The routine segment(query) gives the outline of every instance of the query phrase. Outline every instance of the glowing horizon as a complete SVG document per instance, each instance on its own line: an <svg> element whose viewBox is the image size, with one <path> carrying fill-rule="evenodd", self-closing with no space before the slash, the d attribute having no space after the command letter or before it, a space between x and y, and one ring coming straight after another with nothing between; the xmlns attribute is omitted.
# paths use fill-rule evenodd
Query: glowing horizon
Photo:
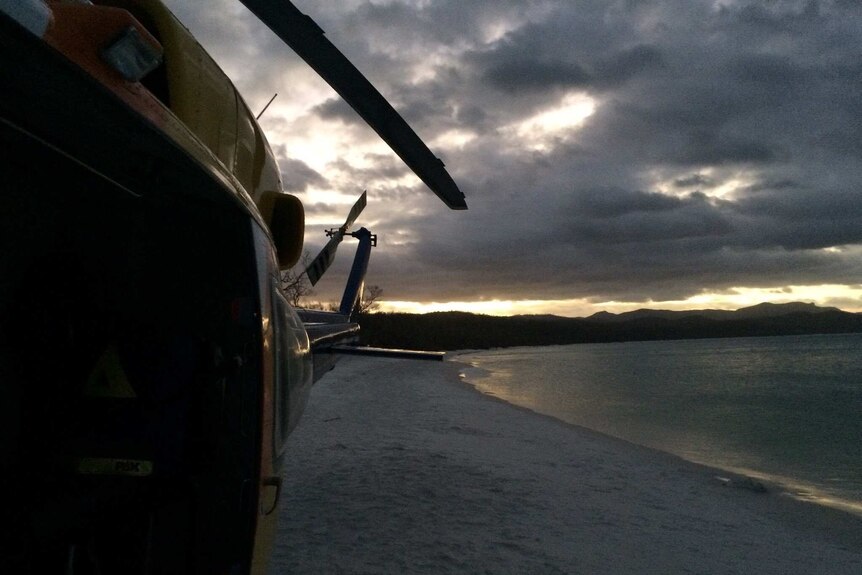
<svg viewBox="0 0 862 575"><path fill-rule="evenodd" d="M456 311L499 316L552 314L567 317L585 317L601 311L620 313L644 308L680 311L698 309L734 310L762 303L785 303L796 302L813 303L821 307L834 307L853 313L862 313L862 286L838 285L830 284L817 286L786 286L778 288L733 288L721 293L705 293L682 300L652 301L614 301L592 302L584 298L563 300L501 300L426 302L383 300L379 302L381 312L427 313L447 311Z"/></svg>

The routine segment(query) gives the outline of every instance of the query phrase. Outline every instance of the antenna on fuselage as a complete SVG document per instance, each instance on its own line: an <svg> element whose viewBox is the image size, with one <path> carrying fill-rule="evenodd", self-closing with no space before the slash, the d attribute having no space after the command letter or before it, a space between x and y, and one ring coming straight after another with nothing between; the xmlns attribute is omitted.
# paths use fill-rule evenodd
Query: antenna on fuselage
<svg viewBox="0 0 862 575"><path fill-rule="evenodd" d="M273 96L264 107L261 111L256 117L257 118L254 119L259 120L264 113L268 108L270 105L278 95L276 92Z"/></svg>

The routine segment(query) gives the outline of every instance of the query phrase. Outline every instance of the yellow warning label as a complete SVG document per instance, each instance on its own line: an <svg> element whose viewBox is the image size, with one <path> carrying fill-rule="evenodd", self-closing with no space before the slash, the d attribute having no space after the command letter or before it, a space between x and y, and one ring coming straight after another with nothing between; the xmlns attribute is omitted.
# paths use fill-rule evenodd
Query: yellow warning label
<svg viewBox="0 0 862 575"><path fill-rule="evenodd" d="M122 367L116 345L110 344L105 350L97 362L84 386L83 392L84 396L108 398L135 398L136 395Z"/></svg>

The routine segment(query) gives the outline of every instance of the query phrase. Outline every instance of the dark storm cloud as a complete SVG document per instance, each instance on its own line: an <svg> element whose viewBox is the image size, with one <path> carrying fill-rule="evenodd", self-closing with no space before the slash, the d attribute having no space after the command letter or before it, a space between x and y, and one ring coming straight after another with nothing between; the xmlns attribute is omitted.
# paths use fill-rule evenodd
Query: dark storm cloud
<svg viewBox="0 0 862 575"><path fill-rule="evenodd" d="M373 221L381 244L374 252L369 280L384 287L387 298L422 300L492 298L627 300L676 299L727 288L862 282L862 266L856 249L822 249L862 244L862 116L862 5L856 2L671 0L554 2L544 1L318 2L307 0L296 3L320 22L330 39L361 69L445 162L467 196L470 211L452 214L420 184L392 183L406 173L395 156L366 157L361 168L342 159L316 175L338 190L351 195L358 184L370 189L364 221ZM595 112L579 124L538 136L521 129L524 121L559 106L572 94L592 98ZM240 69L245 82L263 102L290 73L305 73L288 55ZM322 120L354 127L359 118L339 99L322 100L310 114ZM350 129L358 141L375 141L371 130ZM317 177L295 164L300 186ZM274 49L266 40L262 46L239 49L257 55ZM466 135L463 140L447 139L452 132Z"/></svg>
<svg viewBox="0 0 862 575"><path fill-rule="evenodd" d="M702 175L703 174L693 174L691 175L678 178L674 180L673 185L677 188L706 187L711 187L713 183L712 179Z"/></svg>
<svg viewBox="0 0 862 575"><path fill-rule="evenodd" d="M329 120L336 120L347 123L353 122L358 123L362 121L358 115L350 106L346 101L340 98L331 98L313 108L313 112L320 117Z"/></svg>
<svg viewBox="0 0 862 575"><path fill-rule="evenodd" d="M486 71L485 78L493 87L509 92L515 92L526 89L546 91L550 87L587 87L591 82L591 77L579 64L558 61L552 62L539 62L523 58L517 60L505 61L498 64Z"/></svg>
<svg viewBox="0 0 862 575"><path fill-rule="evenodd" d="M492 87L510 93L526 91L537 91L546 92L552 88L595 89L607 88L618 85L635 76L661 66L663 59L659 50L652 46L642 45L623 49L616 53L608 55L598 55L588 64L581 63L571 56L567 57L558 53L548 54L530 51L529 47L521 45L529 42L514 40L492 50L475 56L475 61L479 68L487 66L482 78Z"/></svg>
<svg viewBox="0 0 862 575"><path fill-rule="evenodd" d="M337 168L349 174L351 178L358 182L365 182L378 185L382 182L401 178L408 174L413 173L397 158L390 154L364 154L363 158L368 167L358 168L354 167L348 162L344 160L339 160L331 164L332 168Z"/></svg>
<svg viewBox="0 0 862 575"><path fill-rule="evenodd" d="M575 208L580 214L600 220L635 212L664 212L677 210L685 205L686 201L680 198L663 194L613 189L591 189L583 192L577 199Z"/></svg>
<svg viewBox="0 0 862 575"><path fill-rule="evenodd" d="M287 158L280 161L279 164L281 169L284 189L289 192L294 192L305 191L311 186L325 186L327 182L323 176L303 162L299 160Z"/></svg>
<svg viewBox="0 0 862 575"><path fill-rule="evenodd" d="M624 49L606 59L600 59L596 64L597 75L605 84L612 85L619 84L639 74L653 71L663 66L664 58L661 53L656 47L648 45L640 45Z"/></svg>
<svg viewBox="0 0 862 575"><path fill-rule="evenodd" d="M304 203L304 208L306 215L322 215L329 216L334 213L337 213L337 206L321 202L310 203L310 202Z"/></svg>

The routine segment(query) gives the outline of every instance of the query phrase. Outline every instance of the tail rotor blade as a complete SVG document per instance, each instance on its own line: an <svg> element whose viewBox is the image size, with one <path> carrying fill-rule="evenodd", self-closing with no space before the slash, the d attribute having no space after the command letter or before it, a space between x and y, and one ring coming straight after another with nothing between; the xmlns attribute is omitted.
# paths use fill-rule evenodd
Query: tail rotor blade
<svg viewBox="0 0 862 575"><path fill-rule="evenodd" d="M252 12L291 48L335 90L395 152L426 185L452 209L466 209L467 205L463 194L445 168L443 162L437 158L407 123L380 93L344 55L329 41L316 23L287 0L240 0Z"/></svg>
<svg viewBox="0 0 862 575"><path fill-rule="evenodd" d="M335 230L331 230L326 233L332 237L327 244L306 269L306 274L312 286L315 285L330 266L334 259L335 253L344 236L367 205L367 191L364 190L362 194L352 207L343 226Z"/></svg>
<svg viewBox="0 0 862 575"><path fill-rule="evenodd" d="M307 276L312 286L315 285L330 266L334 259L335 253L343 238L343 232L337 231L322 250L306 269Z"/></svg>
<svg viewBox="0 0 862 575"><path fill-rule="evenodd" d="M341 229L345 233L353 224L364 209L366 205L366 201L367 191L364 191L360 197L352 207L347 219Z"/></svg>

